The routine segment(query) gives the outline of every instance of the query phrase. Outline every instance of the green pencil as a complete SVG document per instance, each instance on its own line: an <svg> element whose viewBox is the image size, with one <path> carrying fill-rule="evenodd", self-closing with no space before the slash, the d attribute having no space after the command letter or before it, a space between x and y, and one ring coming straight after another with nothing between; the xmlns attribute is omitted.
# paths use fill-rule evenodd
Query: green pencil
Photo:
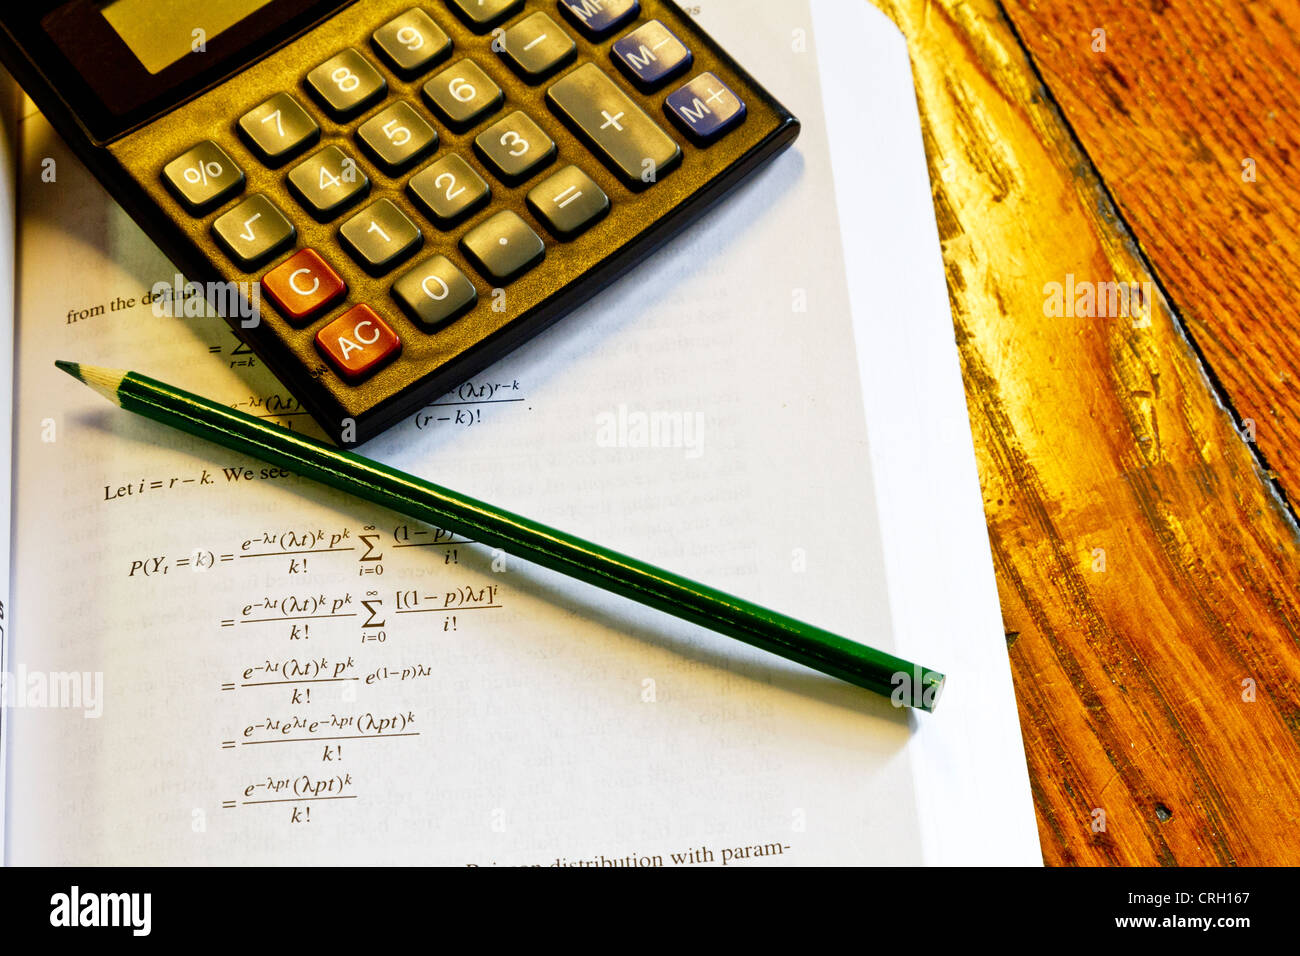
<svg viewBox="0 0 1300 956"><path fill-rule="evenodd" d="M139 374L60 361L55 364L123 408L216 443L278 465L430 525L450 531L792 660L860 687L891 697L895 704L933 712L945 681L944 675L756 605L349 452L330 447L267 422Z"/></svg>

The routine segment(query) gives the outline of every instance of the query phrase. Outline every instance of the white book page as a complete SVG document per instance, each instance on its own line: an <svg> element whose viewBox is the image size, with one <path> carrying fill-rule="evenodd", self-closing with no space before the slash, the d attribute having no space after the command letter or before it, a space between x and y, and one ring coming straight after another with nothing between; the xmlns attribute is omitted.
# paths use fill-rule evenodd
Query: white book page
<svg viewBox="0 0 1300 956"><path fill-rule="evenodd" d="M915 787L917 726L930 719L750 647L429 529L110 407L51 367L56 357L138 370L264 415L281 412L284 391L215 318L156 318L139 297L174 271L36 116L24 128L17 484L15 666L82 695L12 709L7 860L17 863L260 863L417 862L489 865L924 863L928 844ZM616 285L461 389L366 446L367 455L886 650L897 648L816 55L808 4L707 0L704 24L805 123L800 140L707 217ZM641 441L638 415L677 415L684 428L659 443ZM58 183L39 181L42 159L56 159ZM878 129L915 121L914 112L879 117ZM980 745L1019 753L1019 737ZM944 669L946 650L921 661Z"/></svg>
<svg viewBox="0 0 1300 956"><path fill-rule="evenodd" d="M942 865L1041 865L1041 856L979 486L921 132L905 39L876 7L849 0L814 0L813 9L837 194L843 233L854 324L896 645L901 656L939 666L952 675L935 719L916 719L912 751L927 863Z"/></svg>
<svg viewBox="0 0 1300 956"><path fill-rule="evenodd" d="M15 690L8 674L9 617L11 608L10 596L12 477L11 456L14 388L13 361L15 289L12 281L0 282L0 447L3 451L4 468L0 468L0 540L6 544L0 552L0 707ZM14 276L15 258L19 112L23 102L16 81L0 67L0 277ZM5 779L8 721L4 713L0 711L0 781ZM0 791L0 821L4 818L4 794ZM0 826L0 859L4 849L4 831Z"/></svg>

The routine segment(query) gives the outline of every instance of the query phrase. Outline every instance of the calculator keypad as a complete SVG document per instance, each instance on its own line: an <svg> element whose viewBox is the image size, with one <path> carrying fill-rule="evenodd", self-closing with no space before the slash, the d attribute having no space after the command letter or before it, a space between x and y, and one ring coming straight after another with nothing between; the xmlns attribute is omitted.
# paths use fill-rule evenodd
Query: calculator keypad
<svg viewBox="0 0 1300 956"><path fill-rule="evenodd" d="M391 175L399 172L436 147L439 138L437 132L405 101L397 101L361 125L357 132L358 139L378 165Z"/></svg>
<svg viewBox="0 0 1300 956"><path fill-rule="evenodd" d="M491 217L465 235L461 242L462 249L481 272L494 282L507 282L536 265L544 257L544 243L522 218L512 211L506 210Z"/></svg>
<svg viewBox="0 0 1300 956"><path fill-rule="evenodd" d="M255 193L215 220L212 226L213 234L231 258L245 269L252 268L293 240L296 235L296 229L280 210L264 195Z"/></svg>
<svg viewBox="0 0 1300 956"><path fill-rule="evenodd" d="M294 155L304 150L319 138L320 126L290 94L278 93L239 119L240 131L262 161L271 166L278 166Z"/></svg>
<svg viewBox="0 0 1300 956"><path fill-rule="evenodd" d="M365 196L369 189L370 181L354 160L332 145L324 148L291 170L287 182L297 198L311 214L322 221L330 219Z"/></svg>
<svg viewBox="0 0 1300 956"><path fill-rule="evenodd" d="M191 213L198 214L214 207L240 191L243 187L245 179L243 172L220 146L210 140L204 140L167 164L163 170L164 179Z"/></svg>
<svg viewBox="0 0 1300 956"><path fill-rule="evenodd" d="M526 17L503 32L501 40L503 46L502 54L519 75L531 82L535 82L554 71L573 57L576 51L576 44L560 26L544 12L537 12Z"/></svg>
<svg viewBox="0 0 1300 956"><path fill-rule="evenodd" d="M634 188L653 182L681 158L681 150L677 143L629 97L615 83L599 66L589 62L570 72L548 90L547 97L553 108Z"/></svg>
<svg viewBox="0 0 1300 956"><path fill-rule="evenodd" d="M529 178L534 172L552 161L556 152L554 143L528 115L517 110L490 127L476 138L475 145L480 155L498 177L508 183L517 183Z"/></svg>
<svg viewBox="0 0 1300 956"><path fill-rule="evenodd" d="M344 120L360 112L383 96L387 89L387 81L363 55L354 49L345 49L318 66L307 75L306 81L309 88L335 119Z"/></svg>
<svg viewBox="0 0 1300 956"><path fill-rule="evenodd" d="M402 76L411 77L426 71L449 54L453 45L449 36L423 10L413 8L390 21L372 34L372 42L389 65Z"/></svg>
<svg viewBox="0 0 1300 956"><path fill-rule="evenodd" d="M390 200L382 198L349 219L340 227L340 240L355 260L369 272L376 275L385 273L417 250L423 239L422 232Z"/></svg>
<svg viewBox="0 0 1300 956"><path fill-rule="evenodd" d="M456 154L449 154L417 173L408 183L408 190L422 211L440 227L446 229L487 203L491 195L490 187L466 161Z"/></svg>
<svg viewBox="0 0 1300 956"><path fill-rule="evenodd" d="M690 198L719 168L735 169L738 150L719 145L720 167L704 150L746 122L747 107L736 91L753 89L744 75L733 81L729 66L680 12L658 0L443 0L416 6L394 0L375 0L383 12L367 23L349 7L350 27L327 45L312 42L313 56L248 101L220 128L167 163L161 178L193 216L202 216L227 268L259 273L262 296L280 318L256 329L283 359L299 362L298 380L330 409L362 416L420 383L478 352L501 351L499 334L582 284L583 274L647 237L662 209L687 212ZM655 191L657 182L689 156L691 180ZM743 135L750 156L761 151ZM569 285L553 287L551 271Z"/></svg>

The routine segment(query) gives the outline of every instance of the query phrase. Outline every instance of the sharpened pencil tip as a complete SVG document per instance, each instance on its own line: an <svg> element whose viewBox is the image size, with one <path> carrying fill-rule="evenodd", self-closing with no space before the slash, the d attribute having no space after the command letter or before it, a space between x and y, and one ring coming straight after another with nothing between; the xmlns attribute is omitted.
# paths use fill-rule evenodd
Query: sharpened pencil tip
<svg viewBox="0 0 1300 956"><path fill-rule="evenodd" d="M79 363L56 360L56 366L103 395L115 404L121 406L121 399L117 392L128 372L83 365Z"/></svg>
<svg viewBox="0 0 1300 956"><path fill-rule="evenodd" d="M60 369L77 379L82 381L82 377L79 363L72 362L61 360L56 360L54 364Z"/></svg>

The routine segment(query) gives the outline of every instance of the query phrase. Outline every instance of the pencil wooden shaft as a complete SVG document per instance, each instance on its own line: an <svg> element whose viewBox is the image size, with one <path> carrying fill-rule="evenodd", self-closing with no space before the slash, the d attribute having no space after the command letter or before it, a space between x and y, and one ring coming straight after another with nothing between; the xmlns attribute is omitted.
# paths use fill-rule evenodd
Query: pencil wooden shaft
<svg viewBox="0 0 1300 956"><path fill-rule="evenodd" d="M142 375L128 373L117 390L122 407L209 440L281 466L407 516L466 537L790 659L850 683L928 711L936 705L944 675L813 626L426 481L348 451L332 448L267 422Z"/></svg>

